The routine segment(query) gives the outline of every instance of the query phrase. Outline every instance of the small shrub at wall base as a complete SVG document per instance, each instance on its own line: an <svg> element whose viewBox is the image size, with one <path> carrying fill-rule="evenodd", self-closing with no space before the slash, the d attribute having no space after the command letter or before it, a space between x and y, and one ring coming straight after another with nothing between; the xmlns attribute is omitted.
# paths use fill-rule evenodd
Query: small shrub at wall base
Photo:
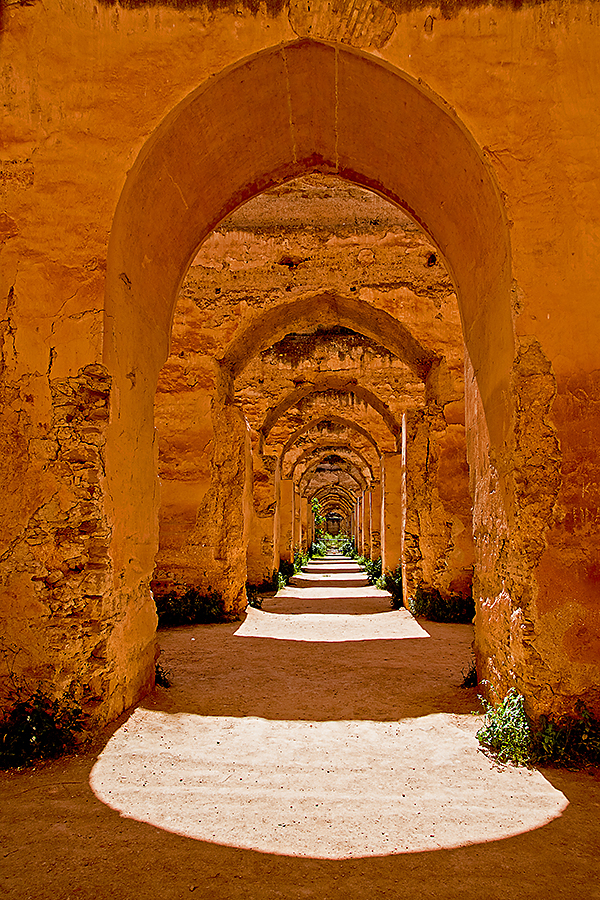
<svg viewBox="0 0 600 900"><path fill-rule="evenodd" d="M209 594L201 594L196 588L190 588L180 597L174 592L161 596L154 596L157 611L159 628L193 624L207 624L226 621L226 617L222 598L218 593L209 589Z"/></svg>
<svg viewBox="0 0 600 900"><path fill-rule="evenodd" d="M69 697L59 700L50 698L39 688L31 697L19 699L0 721L0 769L15 768L30 765L37 760L53 758L74 750L80 742L79 735L83 728L83 713L79 706Z"/></svg>
<svg viewBox="0 0 600 900"><path fill-rule="evenodd" d="M160 662L157 662L155 666L155 684L163 687L167 688L171 687L171 673L166 670L161 664Z"/></svg>
<svg viewBox="0 0 600 900"><path fill-rule="evenodd" d="M454 623L468 623L472 621L475 614L474 602L471 596L464 598L459 595L453 595L446 599L436 590L425 590L420 586L416 588L415 597L409 600L410 611L417 616L422 616L432 621Z"/></svg>
<svg viewBox="0 0 600 900"><path fill-rule="evenodd" d="M358 557L356 561L365 568L370 584L375 585L377 584L382 575L382 561L381 557L374 560L368 559L370 558Z"/></svg>
<svg viewBox="0 0 600 900"><path fill-rule="evenodd" d="M354 541L345 535L337 542L337 548L341 554L348 557L355 558L357 554L355 545Z"/></svg>
<svg viewBox="0 0 600 900"><path fill-rule="evenodd" d="M264 598L260 595L258 586L246 584L247 605L261 610Z"/></svg>
<svg viewBox="0 0 600 900"><path fill-rule="evenodd" d="M464 668L461 673L463 677L460 687L466 689L476 687L478 683L478 675L474 658L471 662L469 667L465 672Z"/></svg>
<svg viewBox="0 0 600 900"><path fill-rule="evenodd" d="M293 560L294 574L299 573L302 569L309 561L309 554L304 552L299 548L295 548L294 551L294 562Z"/></svg>
<svg viewBox="0 0 600 900"><path fill-rule="evenodd" d="M542 716L536 726L532 723L525 712L523 697L512 688L500 704L495 706L482 699L486 713L483 727L477 732L477 737L482 746L500 762L512 762L518 765L530 766L536 764L555 765L572 768L576 768L588 765L600 766L600 721L594 718L583 704L577 703L575 715L562 717L557 723Z"/></svg>
<svg viewBox="0 0 600 900"><path fill-rule="evenodd" d="M295 573L294 563L286 560L281 560L278 575L278 590L285 588Z"/></svg>
<svg viewBox="0 0 600 900"><path fill-rule="evenodd" d="M376 583L377 587L388 591L391 595L390 604L393 609L397 610L403 608L403 592L402 571L400 563L395 570L386 572Z"/></svg>

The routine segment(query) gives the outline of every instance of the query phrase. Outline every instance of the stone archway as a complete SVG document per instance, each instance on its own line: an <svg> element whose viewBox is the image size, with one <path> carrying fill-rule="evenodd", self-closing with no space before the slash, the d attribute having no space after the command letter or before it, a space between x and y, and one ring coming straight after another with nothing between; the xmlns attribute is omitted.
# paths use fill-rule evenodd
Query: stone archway
<svg viewBox="0 0 600 900"><path fill-rule="evenodd" d="M492 445L500 449L509 429L508 384L514 349L510 308L510 256L509 233L497 187L477 145L452 110L424 86L380 60L348 48L306 39L262 52L231 67L199 88L174 109L144 146L128 176L114 218L107 263L104 360L115 382L106 458L110 514L113 523L111 551L121 602L136 608L152 602L147 588L157 544L157 510L153 421L153 401L158 373L167 355L176 294L195 250L225 215L270 186L312 170L333 173L375 191L406 211L432 238L446 262L457 289L465 339L481 395Z"/></svg>
<svg viewBox="0 0 600 900"><path fill-rule="evenodd" d="M283 397L276 407L269 411L261 428L261 437L263 441L267 439L270 432L278 419L302 400L317 394L332 392L340 394L354 394L357 399L370 406L380 415L387 428L396 440L398 448L401 436L401 423L397 422L390 410L374 393L356 383L356 379L350 379L338 376L326 376L317 382L302 385L288 395Z"/></svg>

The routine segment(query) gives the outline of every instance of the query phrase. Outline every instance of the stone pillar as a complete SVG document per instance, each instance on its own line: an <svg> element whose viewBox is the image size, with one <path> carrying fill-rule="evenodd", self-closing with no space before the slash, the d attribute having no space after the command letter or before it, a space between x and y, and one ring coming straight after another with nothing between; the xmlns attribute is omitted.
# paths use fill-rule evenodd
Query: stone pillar
<svg viewBox="0 0 600 900"><path fill-rule="evenodd" d="M383 504L383 526L382 531L385 535L383 546L382 563L384 571L394 571L402 559L402 540L404 515L403 492L404 469L401 451L383 454L384 485Z"/></svg>
<svg viewBox="0 0 600 900"><path fill-rule="evenodd" d="M360 494L356 501L356 506L357 538L357 542L356 546L358 552L362 557L364 550L363 512L362 511L363 507L362 498Z"/></svg>
<svg viewBox="0 0 600 900"><path fill-rule="evenodd" d="M297 485L294 485L293 496L293 528L292 547L293 551L301 549L302 532L301 519L301 496Z"/></svg>
<svg viewBox="0 0 600 900"><path fill-rule="evenodd" d="M371 554L373 559L379 558L382 554L381 550L382 540L381 528L382 518L382 486L380 481L374 482L371 493Z"/></svg>
<svg viewBox="0 0 600 900"><path fill-rule="evenodd" d="M309 533L309 508L308 499L302 495L300 498L300 539L299 544L303 553L306 553L310 542Z"/></svg>
<svg viewBox="0 0 600 900"><path fill-rule="evenodd" d="M469 596L471 588L474 554L472 539L472 520L464 426L460 424L448 424L440 407L432 405L424 409L411 411L405 414L406 508L403 560L406 570L405 581L407 596L414 597L417 587L438 592L447 598L453 595Z"/></svg>
<svg viewBox="0 0 600 900"><path fill-rule="evenodd" d="M363 517L364 527L364 556L369 559L372 559L372 538L371 534L372 524L372 493L370 490L364 492L363 496L364 500L364 513Z"/></svg>
<svg viewBox="0 0 600 900"><path fill-rule="evenodd" d="M215 435L211 465L211 483L197 512L195 524L177 554L171 553L169 561L174 589L182 595L191 586L201 593L216 592L221 595L227 613L236 614L246 606L247 551L252 505L252 451L246 422L239 409L220 398L212 407L213 430ZM167 579L157 579L165 592Z"/></svg>
<svg viewBox="0 0 600 900"><path fill-rule="evenodd" d="M292 479L281 479L279 495L279 556L281 561L292 562L293 525L294 485Z"/></svg>

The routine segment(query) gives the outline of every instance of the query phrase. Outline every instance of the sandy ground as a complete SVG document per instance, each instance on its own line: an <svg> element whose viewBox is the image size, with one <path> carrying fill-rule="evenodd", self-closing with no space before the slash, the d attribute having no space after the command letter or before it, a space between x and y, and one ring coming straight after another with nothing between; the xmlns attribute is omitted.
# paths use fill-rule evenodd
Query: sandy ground
<svg viewBox="0 0 600 900"><path fill-rule="evenodd" d="M460 689L461 672L470 666L472 628L415 621L406 610L391 611L387 594L369 587L354 563L342 560L318 562L239 623L161 631L162 665L172 671L173 687L158 689L110 730L88 754L0 776L1 805L0 897L66 900L73 898L236 898L486 898L600 898L600 779L597 773L498 767L480 752L475 733L480 724L476 691Z"/></svg>

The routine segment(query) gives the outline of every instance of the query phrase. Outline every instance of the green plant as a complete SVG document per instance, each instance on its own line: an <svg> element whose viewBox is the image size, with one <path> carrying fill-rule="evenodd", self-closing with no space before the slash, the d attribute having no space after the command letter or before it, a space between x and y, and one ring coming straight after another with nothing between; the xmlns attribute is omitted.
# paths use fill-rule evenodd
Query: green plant
<svg viewBox="0 0 600 900"><path fill-rule="evenodd" d="M226 617L222 597L210 588L208 594L201 594L197 589L191 587L180 597L175 591L155 598L159 628L193 624L206 624L225 621Z"/></svg>
<svg viewBox="0 0 600 900"><path fill-rule="evenodd" d="M83 727L83 712L70 695L60 699L51 699L39 687L31 696L17 699L14 705L4 716L0 722L0 768L19 767L29 765L36 760L52 758L73 750L79 743L78 737Z"/></svg>
<svg viewBox="0 0 600 900"><path fill-rule="evenodd" d="M157 661L155 667L155 683L160 686L167 688L171 687L171 673L166 670L161 664L161 663Z"/></svg>
<svg viewBox="0 0 600 900"><path fill-rule="evenodd" d="M442 622L467 623L472 621L475 611L472 597L463 598L459 595L453 595L447 598L443 597L436 589L426 590L418 585L414 598L410 598L409 603L410 609L413 614L422 616L433 621Z"/></svg>
<svg viewBox="0 0 600 900"><path fill-rule="evenodd" d="M525 711L523 697L512 688L497 708L482 699L486 713L484 724L477 734L478 741L501 762L511 761L519 765L552 764L567 767L577 767L588 764L600 765L600 721L594 718L583 704L577 703L575 715L564 716L557 723L542 715L536 727L530 720Z"/></svg>
<svg viewBox="0 0 600 900"><path fill-rule="evenodd" d="M469 667L465 672L464 668L461 673L463 677L460 687L466 689L477 686L478 682L478 675L474 658L471 662Z"/></svg>
<svg viewBox="0 0 600 900"><path fill-rule="evenodd" d="M400 563L394 571L388 571L382 576L383 582L379 579L376 585L388 591L391 595L390 605L394 609L399 609L403 608L403 592L402 571Z"/></svg>
<svg viewBox="0 0 600 900"><path fill-rule="evenodd" d="M341 554L348 557L355 558L357 554L354 541L346 535L343 535L338 542L337 547Z"/></svg>
<svg viewBox="0 0 600 900"><path fill-rule="evenodd" d="M328 548L327 544L323 541L316 541L311 544L309 554L311 558L322 558L326 556L328 552Z"/></svg>
<svg viewBox="0 0 600 900"><path fill-rule="evenodd" d="M507 762L511 761L519 765L529 766L533 761L533 735L529 721L524 709L523 697L512 688L496 708L482 698L485 711L484 725L478 730L476 736L480 743L493 754L499 762Z"/></svg>
<svg viewBox="0 0 600 900"><path fill-rule="evenodd" d="M259 593L259 587L254 585L246 584L247 605L261 610L264 598ZM271 583L268 583L270 588Z"/></svg>
<svg viewBox="0 0 600 900"><path fill-rule="evenodd" d="M317 542L321 541L325 535L325 518L322 513L322 508L318 498L313 497L311 501L311 506L314 518L315 538Z"/></svg>
<svg viewBox="0 0 600 900"><path fill-rule="evenodd" d="M280 590L286 587L293 576L296 570L293 562L286 560L281 560L279 570L276 574L277 578L277 590Z"/></svg>
<svg viewBox="0 0 600 900"><path fill-rule="evenodd" d="M369 583L373 585L377 584L382 575L382 560L380 556L376 560L366 559L364 561L364 566L369 579Z"/></svg>
<svg viewBox="0 0 600 900"><path fill-rule="evenodd" d="M539 726L535 733L535 760L542 763L551 763L571 767L589 764L600 765L600 721L594 718L584 704L578 702L574 716L563 716L557 724L543 715L540 719Z"/></svg>
<svg viewBox="0 0 600 900"><path fill-rule="evenodd" d="M309 554L304 552L299 548L294 548L294 559L293 563L294 569L294 574L299 573L309 560Z"/></svg>

